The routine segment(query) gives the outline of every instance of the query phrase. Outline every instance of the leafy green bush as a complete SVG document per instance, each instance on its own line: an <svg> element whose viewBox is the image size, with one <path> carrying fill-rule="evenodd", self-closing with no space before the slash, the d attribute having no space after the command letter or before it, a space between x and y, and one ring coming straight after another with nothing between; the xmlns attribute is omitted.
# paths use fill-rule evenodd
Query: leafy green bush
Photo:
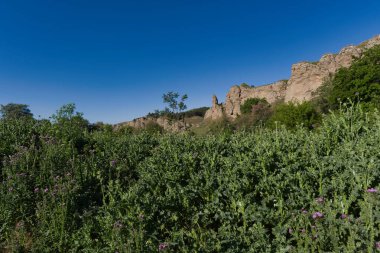
<svg viewBox="0 0 380 253"><path fill-rule="evenodd" d="M243 83L239 86L246 88L251 88L256 87L254 85L250 85L246 83Z"/></svg>
<svg viewBox="0 0 380 253"><path fill-rule="evenodd" d="M310 102L303 102L298 104L296 103L290 102L288 103L282 103L275 106L273 113L270 118L268 122L269 126L275 127L277 123L285 126L288 128L294 128L299 125L303 125L305 127L309 128L313 128L320 120L321 116L317 112L315 106Z"/></svg>
<svg viewBox="0 0 380 253"><path fill-rule="evenodd" d="M266 105L269 103L263 98L248 98L242 105L241 103L240 109L242 114L248 114L252 112L253 105L254 106L260 104Z"/></svg>
<svg viewBox="0 0 380 253"><path fill-rule="evenodd" d="M182 118L188 118L196 116L200 117L204 117L204 116L206 112L209 108L210 107L198 107L200 108L196 108L183 112L179 113L179 117Z"/></svg>

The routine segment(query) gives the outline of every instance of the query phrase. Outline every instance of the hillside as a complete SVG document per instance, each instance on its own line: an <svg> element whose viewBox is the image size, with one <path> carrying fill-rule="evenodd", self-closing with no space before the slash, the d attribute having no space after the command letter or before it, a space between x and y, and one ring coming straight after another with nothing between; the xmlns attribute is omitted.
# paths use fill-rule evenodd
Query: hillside
<svg viewBox="0 0 380 253"><path fill-rule="evenodd" d="M218 99L213 96L212 103L212 107L206 112L205 119L218 119L224 116L234 119L241 114L240 107L248 98L265 98L270 104L278 101L289 102L296 102L307 101L313 98L313 94L325 81L336 73L340 68L349 67L355 59L360 57L365 51L375 46L380 44L380 35L378 35L356 46L348 46L344 48L337 54L324 54L318 62L301 62L293 65L289 80L283 80L270 84L256 87L244 86L233 86L227 94L224 104L217 104Z"/></svg>

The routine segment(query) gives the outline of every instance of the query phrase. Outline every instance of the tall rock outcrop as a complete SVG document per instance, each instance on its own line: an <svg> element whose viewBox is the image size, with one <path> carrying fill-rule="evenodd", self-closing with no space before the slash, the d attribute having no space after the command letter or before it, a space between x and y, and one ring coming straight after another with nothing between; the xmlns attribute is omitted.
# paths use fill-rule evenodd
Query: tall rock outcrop
<svg viewBox="0 0 380 253"><path fill-rule="evenodd" d="M218 103L218 100L216 96L214 95L212 99L212 107L208 110L206 112L204 118L206 120L214 120L220 118L222 118L224 114L223 111L223 107L222 105Z"/></svg>
<svg viewBox="0 0 380 253"><path fill-rule="evenodd" d="M248 86L233 86L227 94L226 99L224 104L217 104L209 109L206 113L205 119L217 119L224 115L233 119L240 115L240 106L247 98L265 98L270 104L279 101L289 102L292 101L297 102L306 101L312 99L314 93L324 82L328 78L335 74L337 70L343 67L349 67L355 59L360 57L368 49L376 45L380 45L380 34L371 39L364 42L357 46L348 46L344 48L337 54L326 54L317 62L302 62L292 65L291 78L287 81L279 81L271 84L252 88ZM212 101L217 100L216 96Z"/></svg>

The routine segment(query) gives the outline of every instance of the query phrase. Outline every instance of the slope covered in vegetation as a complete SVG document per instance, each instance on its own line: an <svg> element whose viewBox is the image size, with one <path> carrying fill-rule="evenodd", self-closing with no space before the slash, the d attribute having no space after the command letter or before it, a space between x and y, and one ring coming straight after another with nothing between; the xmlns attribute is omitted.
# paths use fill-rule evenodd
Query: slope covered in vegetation
<svg viewBox="0 0 380 253"><path fill-rule="evenodd" d="M80 115L74 117L60 116L53 122L25 119L0 121L1 182L0 187L0 247L5 251L26 252L283 252L352 252L371 251L380 246L380 197L377 191L380 186L380 118L377 113L366 113L356 106L332 114L324 118L320 128L311 132L305 128L268 130L260 128L250 133L221 134L216 136L198 137L186 134L178 135L134 134L113 132L106 129L90 131L79 121Z"/></svg>

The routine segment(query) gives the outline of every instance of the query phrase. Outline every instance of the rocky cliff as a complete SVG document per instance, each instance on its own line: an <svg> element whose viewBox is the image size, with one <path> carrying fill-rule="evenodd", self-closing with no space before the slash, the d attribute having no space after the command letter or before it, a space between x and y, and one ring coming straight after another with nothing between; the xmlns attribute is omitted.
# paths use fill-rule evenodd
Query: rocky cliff
<svg viewBox="0 0 380 253"><path fill-rule="evenodd" d="M287 81L279 81L272 84L257 87L233 86L227 94L226 99L224 104L219 104L217 99L214 95L212 102L212 107L205 113L205 119L209 119L213 120L225 116L233 119L240 115L240 105L245 102L248 98L265 98L270 104L279 101L289 102L292 101L297 102L310 100L313 96L313 92L317 90L323 83L326 79L335 74L338 69L344 67L349 67L352 63L354 59L361 56L365 50L380 44L380 35L364 42L357 46L348 46L344 48L337 54L324 54L318 62L303 62L292 65L291 78Z"/></svg>
<svg viewBox="0 0 380 253"><path fill-rule="evenodd" d="M155 118L151 117L141 117L127 122L121 123L115 126L115 130L121 127L126 126L132 127L138 129L146 128L149 124L156 124L162 127L164 130L172 132L179 132L187 129L190 125L185 122L179 121L170 121L169 119L162 117Z"/></svg>
<svg viewBox="0 0 380 253"><path fill-rule="evenodd" d="M160 126L161 127L166 131L173 132L181 132L189 129L190 127L197 126L203 121L203 118L199 116L186 117L184 120L171 120L164 116L156 118L154 117L143 117L137 118L131 121L120 123L114 126L115 131L116 130L126 126L131 127L138 129L142 129L145 128L151 124L155 124Z"/></svg>

